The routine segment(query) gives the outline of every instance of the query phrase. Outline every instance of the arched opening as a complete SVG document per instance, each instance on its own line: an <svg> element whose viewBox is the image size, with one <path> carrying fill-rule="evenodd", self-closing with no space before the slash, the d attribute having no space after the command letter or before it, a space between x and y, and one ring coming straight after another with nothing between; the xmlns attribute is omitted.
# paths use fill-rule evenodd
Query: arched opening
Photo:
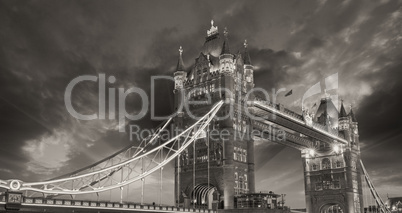
<svg viewBox="0 0 402 213"><path fill-rule="evenodd" d="M191 194L191 202L194 203L197 208L206 208L211 209L213 208L212 203L213 205L213 201L218 201L219 195L217 188L210 184L208 187L208 184L204 183L205 184L200 184L195 187Z"/></svg>
<svg viewBox="0 0 402 213"><path fill-rule="evenodd" d="M330 203L332 204L327 204L321 207L320 212L321 213L344 213L344 210L342 206L338 204L334 203Z"/></svg>

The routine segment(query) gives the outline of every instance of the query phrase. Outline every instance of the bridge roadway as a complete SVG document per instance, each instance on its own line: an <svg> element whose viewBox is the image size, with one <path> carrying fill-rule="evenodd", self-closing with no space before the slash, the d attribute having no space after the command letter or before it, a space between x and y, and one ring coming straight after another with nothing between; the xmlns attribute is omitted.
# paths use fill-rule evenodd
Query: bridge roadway
<svg viewBox="0 0 402 213"><path fill-rule="evenodd" d="M310 124L304 120L303 116L296 113L281 106L277 104L272 104L268 102L260 101L253 101L248 103L248 108L251 115L255 116L254 122L258 122L262 124L266 121L273 123L291 130L300 133L313 139L331 144L336 143L347 144L347 141L339 136L337 130L328 130L323 126L319 124L312 121ZM298 144L296 148L300 149L300 147L311 147L311 141L301 137L295 135L291 136L292 135L288 131L287 136L289 135L292 140L291 142ZM254 126L262 130L258 125Z"/></svg>
<svg viewBox="0 0 402 213"><path fill-rule="evenodd" d="M213 210L203 209L195 209L181 208L170 206L161 206L157 205L147 204L142 205L137 203L126 203L99 201L85 201L75 200L57 199L35 198L26 198L24 197L21 204L19 212L75 212L73 213L81 212L95 212L99 213L104 212L117 212L158 212L162 213L179 212L194 212L217 213ZM5 210L5 196L0 196L0 212L12 212Z"/></svg>

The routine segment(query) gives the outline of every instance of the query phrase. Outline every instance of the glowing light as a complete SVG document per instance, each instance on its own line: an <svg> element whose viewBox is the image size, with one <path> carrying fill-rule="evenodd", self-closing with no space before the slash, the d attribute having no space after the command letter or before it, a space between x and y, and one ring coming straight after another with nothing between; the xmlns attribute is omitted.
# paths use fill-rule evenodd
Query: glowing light
<svg viewBox="0 0 402 213"><path fill-rule="evenodd" d="M341 151L341 147L340 149L339 145L335 144L333 147L333 151L336 153L339 153Z"/></svg>
<svg viewBox="0 0 402 213"><path fill-rule="evenodd" d="M314 157L315 153L315 150L314 149L310 149L309 151L309 155L313 157Z"/></svg>

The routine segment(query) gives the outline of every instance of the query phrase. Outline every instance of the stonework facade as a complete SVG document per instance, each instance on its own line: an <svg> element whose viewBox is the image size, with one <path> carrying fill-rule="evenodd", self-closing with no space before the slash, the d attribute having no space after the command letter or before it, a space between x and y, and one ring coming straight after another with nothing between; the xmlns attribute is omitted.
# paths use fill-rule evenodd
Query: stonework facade
<svg viewBox="0 0 402 213"><path fill-rule="evenodd" d="M339 119L339 126L326 126L332 128L339 130L339 135L343 137L348 141L348 145L340 145L335 148L331 147L324 143L316 142L315 153L302 152L302 158L304 167L306 204L307 212L323 212L329 209L336 209L340 212L349 213L363 213L362 187L361 176L359 139L357 122L352 111L347 116L342 102L340 113L336 112L328 112L325 110L336 110L336 108L332 107L320 106L319 109L325 108L322 114L327 117L320 116L323 125L327 125L331 119ZM326 97L321 101L321 105L328 105L332 106L333 104L330 98ZM330 113L336 115L336 118L330 117ZM320 122L318 119L316 122Z"/></svg>
<svg viewBox="0 0 402 213"><path fill-rule="evenodd" d="M220 117L228 116L224 119L212 121L206 134L206 138L199 139L184 152L176 161L175 191L177 205L185 205L187 201L192 205L197 205L211 206L210 200L221 208L230 209L234 208L234 198L237 194L254 192L255 188L254 177L254 144L250 134L251 121L244 115L243 102L247 92L254 87L253 76L253 66L244 62L251 62L247 50L247 46L237 54L231 54L229 47L228 31L225 29L223 37L219 34L218 27L212 25L208 31L204 45L191 70L184 72L181 48L177 70L174 74L175 82L175 106L179 113L174 120L176 128L185 129L196 121L186 112L190 111L193 115L205 115L216 102L224 100L225 104L218 113ZM228 133L224 138L216 137L209 137L209 132L213 130ZM183 110L183 104L191 102L201 102L208 100L209 104L189 104L189 110ZM201 200L197 193L207 194ZM201 185L205 186L203 191L198 191ZM209 169L209 182L208 179L208 167Z"/></svg>

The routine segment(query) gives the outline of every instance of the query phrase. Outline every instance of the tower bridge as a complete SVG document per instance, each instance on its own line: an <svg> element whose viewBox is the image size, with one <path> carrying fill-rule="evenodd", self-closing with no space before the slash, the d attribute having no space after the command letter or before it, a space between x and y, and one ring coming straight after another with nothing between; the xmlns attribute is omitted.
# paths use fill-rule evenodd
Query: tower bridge
<svg viewBox="0 0 402 213"><path fill-rule="evenodd" d="M281 104L260 99L254 93L254 68L245 42L244 49L235 54L230 50L228 30L221 36L217 27L212 23L207 35L204 45L192 68L187 70L183 61L183 50L180 46L178 63L174 73L175 87L173 92L176 114L159 126L155 133L138 144L127 147L112 155L94 164L63 176L50 180L37 182L23 181L18 179L0 180L0 188L7 190L6 196L1 196L0 204L9 209L18 209L25 207L55 208L130 211L150 211L173 212L182 211L211 212L241 209L236 200L248 195L255 197L254 140L280 134L284 137L279 140L271 137L270 141L300 150L303 164L306 205L307 212L333 212L356 213L364 212L363 204L362 175L382 212L390 212L376 191L360 159L358 124L352 109L347 114L342 102L339 113L329 97L323 97L315 115L303 110L301 114L290 110ZM175 168L175 206L163 206L161 196L159 204L144 204L144 188L146 178L154 173L160 172L160 195L163 189L163 169L166 164L174 162ZM83 201L74 199L77 195L102 193L113 190L120 190L120 202ZM141 203L136 204L124 199L123 191L128 190L132 183L141 183ZM159 140L160 133L170 125L184 130L166 141ZM274 195L270 194L271 204L264 207L266 212L280 207ZM226 138L214 138L209 136L212 129L227 133ZM60 198L61 195L70 195L71 199ZM247 137L236 137L239 133ZM261 204L253 207L260 208ZM261 134L255 134L258 130Z"/></svg>

